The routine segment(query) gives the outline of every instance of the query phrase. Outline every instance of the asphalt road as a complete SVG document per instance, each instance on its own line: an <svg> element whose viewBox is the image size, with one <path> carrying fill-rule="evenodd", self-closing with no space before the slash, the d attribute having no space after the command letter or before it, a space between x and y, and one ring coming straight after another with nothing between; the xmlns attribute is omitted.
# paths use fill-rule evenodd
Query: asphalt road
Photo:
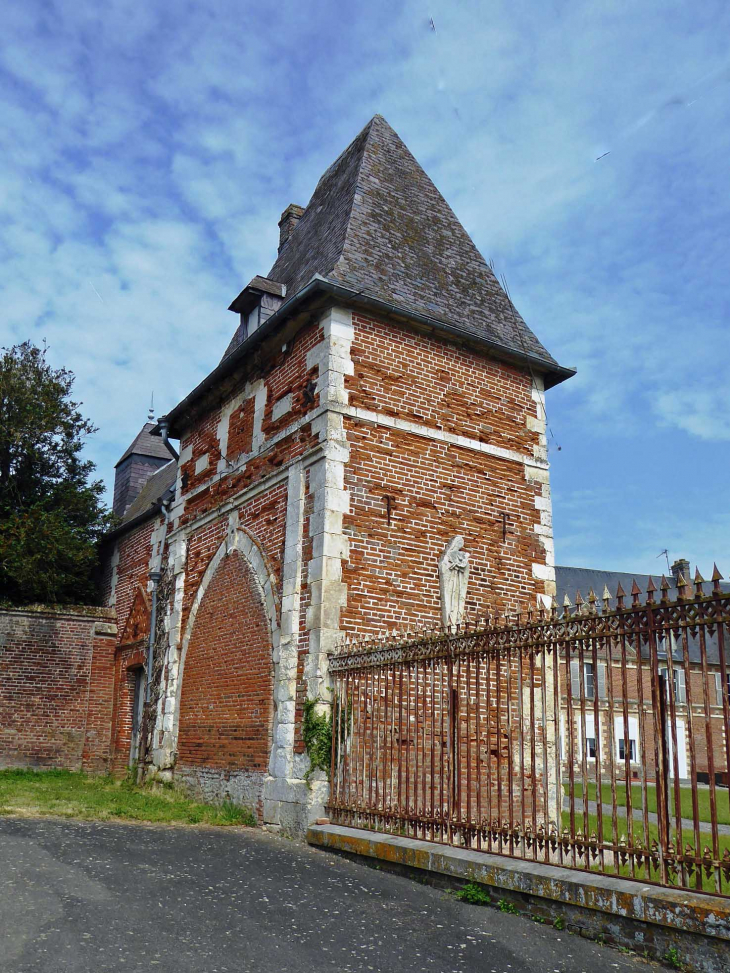
<svg viewBox="0 0 730 973"><path fill-rule="evenodd" d="M494 909L466 905L438 890L286 840L243 829L177 828L0 817L0 972L9 973L92 973L142 970L169 973L306 973L336 971L479 973L598 973L650 969L642 960Z"/></svg>

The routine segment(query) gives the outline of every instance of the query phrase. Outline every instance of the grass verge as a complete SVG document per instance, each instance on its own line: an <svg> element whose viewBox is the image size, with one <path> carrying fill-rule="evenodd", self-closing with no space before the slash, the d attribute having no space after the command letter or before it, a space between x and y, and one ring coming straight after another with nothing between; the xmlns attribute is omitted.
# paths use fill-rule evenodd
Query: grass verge
<svg viewBox="0 0 730 973"><path fill-rule="evenodd" d="M148 785L140 786L127 779L119 780L106 776L94 776L72 771L11 769L0 771L0 815L18 814L25 816L57 816L87 820L124 820L157 823L204 824L223 826L256 826L256 820L250 809L229 802L219 805L211 805L190 800L172 786Z"/></svg>
<svg viewBox="0 0 730 973"><path fill-rule="evenodd" d="M727 788L717 787L716 792L717 819L719 824L730 824L730 798ZM698 820L707 822L711 821L709 788L697 788ZM693 819L693 802L692 789L688 787L680 787L681 815L686 818ZM634 811L643 808L642 784L632 784L631 789L632 806ZM656 814L657 804L656 786L652 783L647 783L647 810ZM616 798L618 806L626 807L626 784L616 784ZM602 802L611 804L612 799L610 784L604 783L601 786ZM595 782L588 781L588 801L595 801L597 791ZM581 780L574 783L574 794L577 800L583 797L583 785ZM675 814L675 794L672 782L670 797L672 814ZM569 784L564 785L564 794L569 795Z"/></svg>
<svg viewBox="0 0 730 973"><path fill-rule="evenodd" d="M643 822L634 820L633 837L634 848L642 845L649 848L654 840L658 840L658 827L650 822L648 838L644 831ZM730 883L722 876L719 889L714 889L714 880L704 875L703 886L704 891L718 891L725 895L730 894ZM695 845L693 832L686 830L682 832L681 842L677 842L677 832L672 828L672 839L683 848ZM606 842L614 841L611 815L603 814L603 835ZM718 841L719 856L721 860L726 850L730 851L730 836L719 836ZM639 880L646 878L652 881L658 881L656 873L646 874L644 867L635 866L635 877ZM588 834L598 834L598 820L596 815L588 814ZM701 846L699 850L700 856L706 845L712 848L712 838L709 833L701 832ZM619 818L619 833L615 838L627 838L627 818ZM576 813L575 823L576 831L584 831L584 815ZM632 877L629 863L620 866L618 874L622 877ZM570 812L562 811L563 827L570 830ZM599 860L592 865L592 870L600 870ZM609 864L608 871L613 871ZM691 885L695 888L695 880Z"/></svg>

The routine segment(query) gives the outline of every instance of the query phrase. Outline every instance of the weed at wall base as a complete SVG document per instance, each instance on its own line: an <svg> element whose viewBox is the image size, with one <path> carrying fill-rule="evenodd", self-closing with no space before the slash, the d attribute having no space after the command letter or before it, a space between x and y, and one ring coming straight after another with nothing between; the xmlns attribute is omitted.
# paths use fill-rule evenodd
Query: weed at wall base
<svg viewBox="0 0 730 973"><path fill-rule="evenodd" d="M677 948L672 946L668 948L664 955L664 959L673 969L684 970L686 965L681 960Z"/></svg>
<svg viewBox="0 0 730 973"><path fill-rule="evenodd" d="M491 897L484 887L474 882L469 882L462 888L455 892L455 897L460 900L470 904L483 905L489 905L491 902Z"/></svg>
<svg viewBox="0 0 730 973"><path fill-rule="evenodd" d="M332 726L330 714L324 713L318 713L316 707L321 701L318 697L304 702L302 729L302 735L306 750L310 760L310 766L303 777L309 786L312 774L317 770L322 770L329 776L332 754Z"/></svg>

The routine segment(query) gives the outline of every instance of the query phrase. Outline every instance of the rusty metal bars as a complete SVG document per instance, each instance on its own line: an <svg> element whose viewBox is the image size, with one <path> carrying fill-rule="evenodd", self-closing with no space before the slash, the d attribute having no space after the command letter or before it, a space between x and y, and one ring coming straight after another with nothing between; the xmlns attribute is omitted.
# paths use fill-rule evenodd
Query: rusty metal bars
<svg viewBox="0 0 730 973"><path fill-rule="evenodd" d="M333 744L329 816L336 822L501 854L730 896L730 593L722 590L716 570L711 592L697 575L692 596L683 582L674 601L669 598L669 584L662 578L660 601L650 580L644 602L635 583L630 607L620 586L614 599L604 591L604 610L597 611L595 594L557 611L528 612L526 618L494 620L472 630L385 637L347 644L329 660L333 684Z"/></svg>

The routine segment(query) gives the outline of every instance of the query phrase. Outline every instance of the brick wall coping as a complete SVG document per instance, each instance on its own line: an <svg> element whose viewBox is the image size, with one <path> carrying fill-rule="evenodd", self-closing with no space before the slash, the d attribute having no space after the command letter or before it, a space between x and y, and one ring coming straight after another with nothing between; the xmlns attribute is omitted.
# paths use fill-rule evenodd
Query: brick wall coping
<svg viewBox="0 0 730 973"><path fill-rule="evenodd" d="M50 615L58 617L79 617L92 618L111 623L116 623L116 613L115 608L84 605L55 605L34 604L22 606L0 606L0 615L28 615L32 616L45 615Z"/></svg>
<svg viewBox="0 0 730 973"><path fill-rule="evenodd" d="M565 868L532 861L516 859L399 836L329 824L309 826L306 841L321 848L364 858L376 859L414 875L430 873L461 882L477 882L491 887L492 893L518 896L517 902L546 917L563 916L569 930L639 950L646 948L660 960L672 945L692 969L710 973L724 973L730 946L730 899Z"/></svg>

